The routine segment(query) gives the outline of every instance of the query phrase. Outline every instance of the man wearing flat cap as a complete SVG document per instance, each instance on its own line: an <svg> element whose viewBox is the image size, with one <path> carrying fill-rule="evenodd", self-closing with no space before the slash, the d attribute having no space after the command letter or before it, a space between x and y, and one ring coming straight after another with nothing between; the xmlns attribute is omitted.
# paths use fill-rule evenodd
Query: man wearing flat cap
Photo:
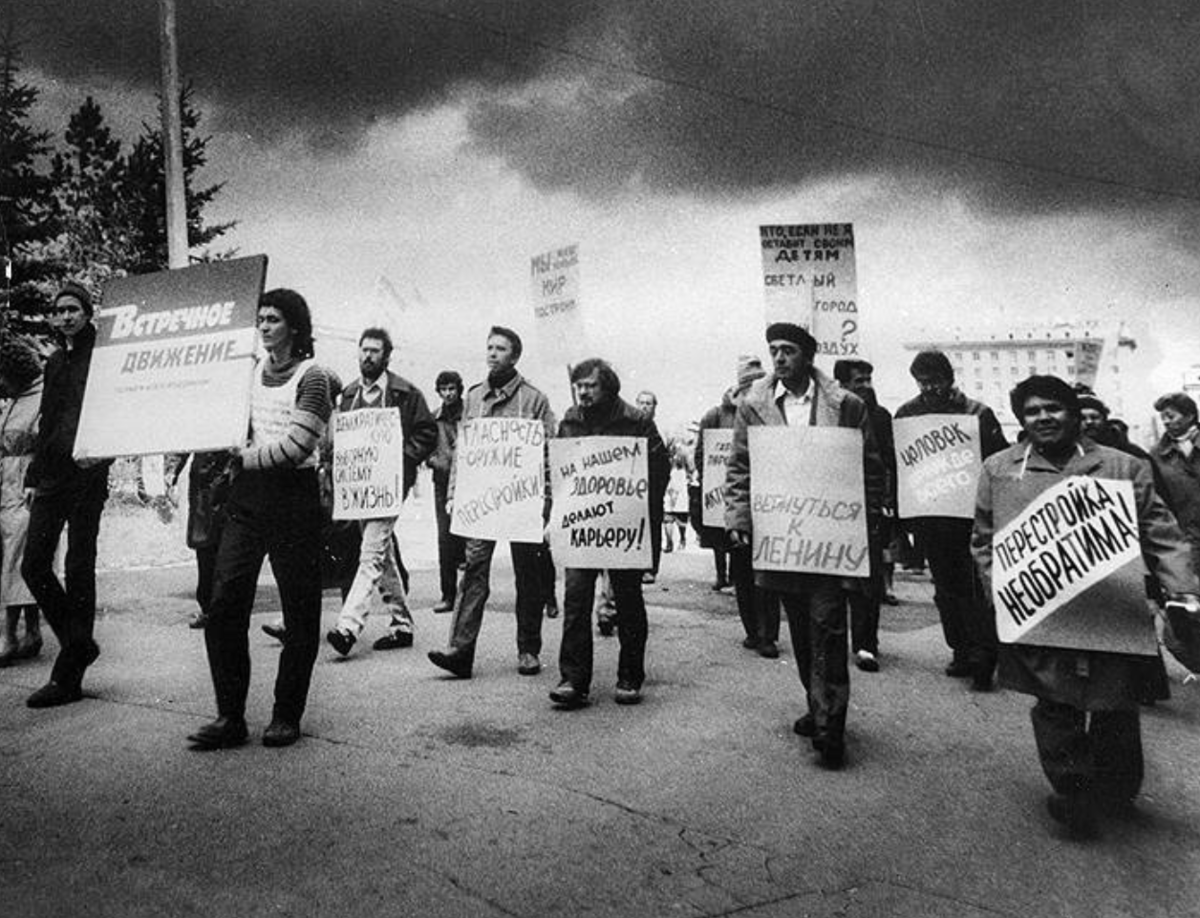
<svg viewBox="0 0 1200 918"><path fill-rule="evenodd" d="M766 335L774 373L752 384L738 409L735 421L733 448L726 479L726 525L732 544L744 548L752 544L751 481L754 473L749 447L749 426L830 426L856 428L862 432L865 498L870 524L877 525L884 489L884 471L869 424L866 404L812 365L817 342L806 330L790 322L769 325ZM806 694L807 712L794 723L794 732L810 739L825 768L839 769L845 760L845 726L849 695L846 600L842 578L826 574L756 571L755 580L759 587L777 593L787 617L794 655Z"/></svg>

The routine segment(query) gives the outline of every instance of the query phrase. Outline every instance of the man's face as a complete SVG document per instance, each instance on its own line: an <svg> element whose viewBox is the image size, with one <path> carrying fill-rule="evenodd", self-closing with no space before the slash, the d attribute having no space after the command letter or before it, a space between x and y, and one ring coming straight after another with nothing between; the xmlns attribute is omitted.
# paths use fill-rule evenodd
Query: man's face
<svg viewBox="0 0 1200 918"><path fill-rule="evenodd" d="M51 325L68 338L72 338L81 331L88 321L88 317L82 302L72 295L65 295L60 297L51 309L49 313Z"/></svg>
<svg viewBox="0 0 1200 918"><path fill-rule="evenodd" d="M442 401L444 407L449 408L458 403L461 397L461 393L459 387L453 384L448 384L437 387L437 392Z"/></svg>
<svg viewBox="0 0 1200 918"><path fill-rule="evenodd" d="M872 372L861 369L854 369L850 373L847 383L846 388L854 394L865 398L867 393L872 391Z"/></svg>
<svg viewBox="0 0 1200 918"><path fill-rule="evenodd" d="M506 370L515 366L516 360L514 353L513 343L506 337L502 335L492 335L487 340L487 352L486 361L489 371Z"/></svg>
<svg viewBox="0 0 1200 918"><path fill-rule="evenodd" d="M810 375L812 363L811 358L806 355L797 344L791 341L780 339L768 343L769 351L776 377L786 385L791 384L798 384L807 380Z"/></svg>
<svg viewBox="0 0 1200 918"><path fill-rule="evenodd" d="M1080 412L1082 432L1095 440L1099 440L1106 433L1106 418L1102 411L1092 407L1083 407Z"/></svg>
<svg viewBox="0 0 1200 918"><path fill-rule="evenodd" d="M1062 448L1073 442L1075 434L1075 426L1073 417L1067 407L1058 401L1034 395L1027 398L1024 403L1021 414L1021 422L1030 443L1036 448Z"/></svg>
<svg viewBox="0 0 1200 918"><path fill-rule="evenodd" d="M362 378L369 382L374 382L384 371L388 365L390 355L385 356L385 344L381 339L367 337L362 339L359 348L359 365Z"/></svg>
<svg viewBox="0 0 1200 918"><path fill-rule="evenodd" d="M1173 437L1181 437L1195 422L1195 417L1183 413L1172 407L1166 407L1160 413L1160 418L1168 434Z"/></svg>
<svg viewBox="0 0 1200 918"><path fill-rule="evenodd" d="M945 402L949 397L952 386L952 380L942 375L919 373L921 374L913 374L922 399L928 403L937 404Z"/></svg>
<svg viewBox="0 0 1200 918"><path fill-rule="evenodd" d="M606 400L607 394L601 386L598 370L594 370L590 375L576 380L573 384L576 401L580 407L585 409L602 405Z"/></svg>
<svg viewBox="0 0 1200 918"><path fill-rule="evenodd" d="M657 400L653 393L647 392L642 392L636 397L635 404L638 409L650 420L654 420L657 404Z"/></svg>

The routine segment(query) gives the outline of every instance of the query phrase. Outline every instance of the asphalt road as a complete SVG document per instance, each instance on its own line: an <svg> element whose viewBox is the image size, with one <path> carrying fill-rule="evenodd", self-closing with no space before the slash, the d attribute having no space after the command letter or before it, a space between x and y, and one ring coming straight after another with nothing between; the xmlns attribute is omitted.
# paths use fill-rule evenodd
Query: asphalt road
<svg viewBox="0 0 1200 918"><path fill-rule="evenodd" d="M447 679L424 655L444 642L449 617L429 612L436 578L428 559L406 549L413 568L418 635L415 649L376 653L369 645L385 624L374 620L349 659L322 648L300 744L284 750L261 747L278 647L256 627L274 611L276 594L265 577L252 631L251 745L214 754L190 751L183 737L214 714L200 633L187 630L192 572L187 567L102 573L98 637L104 653L88 675L85 701L59 709L29 711L23 698L47 679L51 657L0 671L0 915L7 916L637 916L1200 916L1200 758L1195 740L1200 694L1170 665L1175 698L1144 713L1147 776L1136 816L1106 824L1102 840L1084 843L1068 840L1044 812L1047 785L1037 765L1028 720L1029 699L1009 693L975 694L940 673L946 659L925 579L901 580L902 606L884 609L881 674L853 674L847 768L827 773L790 729L800 710L800 687L789 652L771 662L742 649L732 597L711 593L708 556L693 550L665 557L661 582L648 590L651 623L645 703L635 708L612 704L616 639L598 639L594 705L576 712L557 711L549 704L561 619L544 626L546 670L538 677L517 676L510 570L500 551L473 680ZM326 625L336 615L336 595L326 594Z"/></svg>

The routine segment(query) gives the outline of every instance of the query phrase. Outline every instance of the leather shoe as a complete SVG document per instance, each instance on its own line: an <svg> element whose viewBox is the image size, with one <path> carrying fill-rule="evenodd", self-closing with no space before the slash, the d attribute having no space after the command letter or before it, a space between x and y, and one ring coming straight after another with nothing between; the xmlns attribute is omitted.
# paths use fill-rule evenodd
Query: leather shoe
<svg viewBox="0 0 1200 918"><path fill-rule="evenodd" d="M206 613L202 612L198 612L189 619L188 626L190 629L197 630L204 629L208 622L208 617Z"/></svg>
<svg viewBox="0 0 1200 918"><path fill-rule="evenodd" d="M327 642L343 657L348 656L356 641L355 636L346 632L336 629L332 629L327 633L326 638Z"/></svg>
<svg viewBox="0 0 1200 918"><path fill-rule="evenodd" d="M756 650L759 646L759 640L753 636L747 635L742 642L742 647L751 650Z"/></svg>
<svg viewBox="0 0 1200 918"><path fill-rule="evenodd" d="M793 723L793 732L797 735L810 738L816 736L816 726L815 719L811 713L807 713Z"/></svg>
<svg viewBox="0 0 1200 918"><path fill-rule="evenodd" d="M455 603L455 601L444 598L433 606L432 611L434 613L447 613L453 611Z"/></svg>
<svg viewBox="0 0 1200 918"><path fill-rule="evenodd" d="M611 619L603 619L598 622L598 631L601 636L609 637L613 635L615 626L614 623Z"/></svg>
<svg viewBox="0 0 1200 918"><path fill-rule="evenodd" d="M838 770L842 768L845 762L845 748L842 742L834 742L826 741L819 750L820 756L820 764L825 768L829 770Z"/></svg>
<svg viewBox="0 0 1200 918"><path fill-rule="evenodd" d="M297 742L302 737L299 725L274 716L271 722L264 732L262 738L262 745L269 747L280 747L289 746Z"/></svg>
<svg viewBox="0 0 1200 918"><path fill-rule="evenodd" d="M858 669L864 672L873 673L878 672L880 668L878 660L875 654L869 651L863 650L859 650L855 652L855 664Z"/></svg>
<svg viewBox="0 0 1200 918"><path fill-rule="evenodd" d="M467 679L471 678L472 663L452 653L434 650L428 652L428 658L435 665L449 672L458 678Z"/></svg>
<svg viewBox="0 0 1200 918"><path fill-rule="evenodd" d="M559 607L556 601L546 602L544 606L544 614L547 619L554 619L558 617L559 613Z"/></svg>
<svg viewBox="0 0 1200 918"><path fill-rule="evenodd" d="M1051 794L1046 801L1047 810L1053 819L1066 827L1073 837L1081 839L1097 838L1100 833L1096 813L1090 802L1084 795Z"/></svg>
<svg viewBox="0 0 1200 918"><path fill-rule="evenodd" d="M520 675L536 675L540 673L541 669L541 664L537 655L532 653L523 653L519 654L518 671Z"/></svg>
<svg viewBox="0 0 1200 918"><path fill-rule="evenodd" d="M269 636L281 642L285 641L286 637L286 629L281 623L266 623L261 626L261 630Z"/></svg>
<svg viewBox="0 0 1200 918"><path fill-rule="evenodd" d="M778 658L780 654L777 646L774 641L763 641L758 647L758 651L759 655L765 658L772 659Z"/></svg>
<svg viewBox="0 0 1200 918"><path fill-rule="evenodd" d="M83 698L81 689L79 685L70 686L62 685L51 680L46 685L32 693L27 699L26 703L29 708L45 708L59 706L79 701Z"/></svg>
<svg viewBox="0 0 1200 918"><path fill-rule="evenodd" d="M413 646L414 638L412 632L396 630L398 631L392 631L376 640L373 645L374 650L388 650L405 648Z"/></svg>
<svg viewBox="0 0 1200 918"><path fill-rule="evenodd" d="M974 667L967 661L955 658L947 666L945 670L945 675L954 678L962 678L974 676Z"/></svg>
<svg viewBox="0 0 1200 918"><path fill-rule="evenodd" d="M638 704L642 699L640 687L628 682L621 681L617 683L614 698L617 704L628 705Z"/></svg>
<svg viewBox="0 0 1200 918"><path fill-rule="evenodd" d="M588 692L577 688L567 681L563 681L554 689L549 692L549 697L552 702L566 708L578 708L588 703Z"/></svg>
<svg viewBox="0 0 1200 918"><path fill-rule="evenodd" d="M244 719L222 716L200 727L186 739L200 750L211 750L236 747L244 744L248 737L248 730Z"/></svg>
<svg viewBox="0 0 1200 918"><path fill-rule="evenodd" d="M36 658L41 652L43 645L43 639L39 636L32 638L22 638L14 652L16 659L20 660L25 659Z"/></svg>

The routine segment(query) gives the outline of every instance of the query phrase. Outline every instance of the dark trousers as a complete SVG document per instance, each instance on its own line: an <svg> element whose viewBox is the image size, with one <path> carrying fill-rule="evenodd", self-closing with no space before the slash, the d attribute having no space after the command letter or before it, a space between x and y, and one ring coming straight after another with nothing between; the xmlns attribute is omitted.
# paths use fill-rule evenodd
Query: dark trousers
<svg viewBox="0 0 1200 918"><path fill-rule="evenodd" d="M196 600L202 614L206 615L210 612L219 541L216 545L200 547L194 549L197 565L197 584L195 594Z"/></svg>
<svg viewBox="0 0 1200 918"><path fill-rule="evenodd" d="M838 578L828 576L803 574L801 592L778 593L779 599L787 616L792 645L801 681L806 691L808 710L813 716L816 724L816 737L838 745L843 741L850 689L847 653L847 631L846 608L842 586Z"/></svg>
<svg viewBox="0 0 1200 918"><path fill-rule="evenodd" d="M778 641L780 625L779 603L773 594L755 586L750 547L739 547L729 550L729 576L734 586L739 615L746 636L762 643Z"/></svg>
<svg viewBox="0 0 1200 918"><path fill-rule="evenodd" d="M863 650L875 655L879 653L878 640L878 629L882 599L884 591L882 542L876 533L869 537L870 577L863 579L855 579L846 594L851 624L851 649L856 652Z"/></svg>
<svg viewBox="0 0 1200 918"><path fill-rule="evenodd" d="M217 555L209 622L205 630L206 647L219 715L243 718L251 673L248 638L249 621L263 559L268 557L280 595L286 636L280 656L274 691L274 717L297 725L303 714L320 639L321 597L320 547L322 518L316 473L312 470L243 471L235 481L230 495L229 516L223 529Z"/></svg>
<svg viewBox="0 0 1200 918"><path fill-rule="evenodd" d="M711 550L713 555L715 576L715 584L718 586L723 586L729 583L732 576L729 570L730 566L729 552L724 547L713 547Z"/></svg>
<svg viewBox="0 0 1200 918"><path fill-rule="evenodd" d="M51 680L60 685L73 688L80 686L85 670L98 652L93 637L96 608L95 568L100 518L108 492L105 473L81 477L78 486L36 496L31 507L26 546L21 566L22 575L61 647L51 672ZM65 524L67 528L67 550L65 560L65 584L60 582L53 569L55 552Z"/></svg>
<svg viewBox="0 0 1200 918"><path fill-rule="evenodd" d="M593 637L591 617L596 578L601 571L594 569L567 568L564 573L565 585L562 634L559 662L561 678L581 691L589 691L593 670ZM644 660L648 628L647 614L641 587L641 571L611 569L608 573L615 604L617 633L619 643L618 682L640 688L645 679Z"/></svg>
<svg viewBox="0 0 1200 918"><path fill-rule="evenodd" d="M490 593L490 566L496 543L488 540L466 539L466 567L463 575L461 600L456 608L451 626L450 647L453 655L472 663L486 603ZM541 628L545 591L542 581L541 545L537 544L512 542L510 546L516 590L517 652L539 654L541 650Z"/></svg>
<svg viewBox="0 0 1200 918"><path fill-rule="evenodd" d="M1115 801L1130 801L1137 795L1142 782L1144 769L1138 709L1086 712L1072 706L1040 698L1030 712L1041 766L1056 792L1069 795L1089 794Z"/></svg>
<svg viewBox="0 0 1200 918"><path fill-rule="evenodd" d="M989 610L970 550L972 520L945 518L929 518L913 521L911 527L923 547L934 585L934 599L941 621L945 640L955 659L985 666L994 665L997 650L994 629Z"/></svg>
<svg viewBox="0 0 1200 918"><path fill-rule="evenodd" d="M549 607L558 608L556 589L557 574L551 549L548 544L543 544L539 555L542 583L544 590L544 604Z"/></svg>
<svg viewBox="0 0 1200 918"><path fill-rule="evenodd" d="M465 539L451 532L451 518L446 509L448 490L448 477L444 481L440 475L435 474L434 481L435 503L435 513L438 536L438 550L441 598L445 601L453 604L457 597L458 568L465 560Z"/></svg>

